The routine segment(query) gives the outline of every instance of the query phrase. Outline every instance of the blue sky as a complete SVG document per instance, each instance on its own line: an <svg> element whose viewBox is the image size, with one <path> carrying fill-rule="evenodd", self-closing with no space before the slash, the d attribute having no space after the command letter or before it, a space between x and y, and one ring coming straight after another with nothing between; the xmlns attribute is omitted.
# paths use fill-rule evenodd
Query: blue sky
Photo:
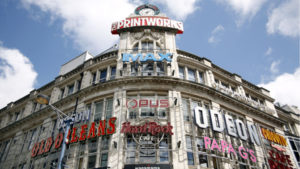
<svg viewBox="0 0 300 169"><path fill-rule="evenodd" d="M61 65L87 50L96 55L117 42L118 36L109 34L111 23L126 18L138 5L148 2L155 4L172 19L183 21L185 32L177 37L177 44L178 48L208 59L224 69L237 74L254 84L263 86L271 91L272 95L278 102L292 104L300 106L300 96L294 94L300 84L299 51L300 22L299 17L299 0L293 0L213 0L209 1L199 0L160 0L144 1L140 0L128 1L123 0L109 1L92 0L88 1L55 0L49 1L43 0L1 0L0 5L0 107L5 106L8 102L13 101L27 94L34 88L38 88L53 80L57 77Z"/></svg>

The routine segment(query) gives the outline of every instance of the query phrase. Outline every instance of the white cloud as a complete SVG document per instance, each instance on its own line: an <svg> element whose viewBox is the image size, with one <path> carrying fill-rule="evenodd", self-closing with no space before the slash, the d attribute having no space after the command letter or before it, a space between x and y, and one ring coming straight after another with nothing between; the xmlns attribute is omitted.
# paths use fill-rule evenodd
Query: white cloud
<svg viewBox="0 0 300 169"><path fill-rule="evenodd" d="M37 78L37 74L34 69L32 64L28 58L22 54L19 50L15 49L10 49L2 46L0 42L0 108L6 106L10 102L18 99L24 96L34 89L34 84Z"/></svg>
<svg viewBox="0 0 300 169"><path fill-rule="evenodd" d="M268 83L263 84L259 84L259 86L261 86L269 90L272 97L276 99L276 102L279 102L283 104L295 105L299 107L300 107L300 96L298 90L299 92L300 80L300 68L299 66L293 74L287 73L282 74L278 76L272 81Z"/></svg>
<svg viewBox="0 0 300 169"><path fill-rule="evenodd" d="M211 33L211 35L208 40L209 43L217 43L221 41L221 39L217 37L226 29L221 25L219 25L215 27Z"/></svg>
<svg viewBox="0 0 300 169"><path fill-rule="evenodd" d="M278 67L280 63L279 59L278 61L274 61L271 63L270 70L272 74L275 74L279 72L279 68Z"/></svg>
<svg viewBox="0 0 300 169"><path fill-rule="evenodd" d="M111 46L112 44L117 42L118 36L110 33L112 23L128 17L138 5L141 5L142 0L120 0L108 1L92 0L88 1L72 0L21 0L23 6L31 12L35 11L33 7L37 7L44 13L50 14L51 23L56 20L62 20L62 27L64 34L68 37L70 37L81 50L88 50L95 54L97 54ZM185 1L179 0L162 0L164 1L152 0L155 2L165 5L167 8L167 12L180 19L185 19L190 14L194 12L197 8L195 4L197 0L189 0ZM41 13L35 12L38 16Z"/></svg>
<svg viewBox="0 0 300 169"><path fill-rule="evenodd" d="M273 51L273 50L270 46L265 53L265 55L271 55Z"/></svg>
<svg viewBox="0 0 300 169"><path fill-rule="evenodd" d="M267 25L266 23L267 32L270 34L278 33L286 36L295 37L300 36L300 27L299 4L299 0L287 0L281 4L276 8L273 9L269 15Z"/></svg>
<svg viewBox="0 0 300 169"><path fill-rule="evenodd" d="M191 14L199 8L199 7L195 4L201 0L151 0L155 3L161 4L167 7L167 12L178 19L182 20L186 19L187 16Z"/></svg>
<svg viewBox="0 0 300 169"><path fill-rule="evenodd" d="M238 16L238 24L240 24L246 19L250 19L256 15L256 14L266 2L268 0L215 0L219 2L220 2L233 9L234 11Z"/></svg>
<svg viewBox="0 0 300 169"><path fill-rule="evenodd" d="M111 24L116 21L123 19L131 14L137 6L137 2L132 2L128 0L101 1L97 0L83 1L77 0L21 0L24 7L32 12L33 7L37 7L44 13L50 13L51 22L56 19L57 20L62 20L62 27L64 34L71 38L75 43L82 50L87 50L91 51L96 54L110 47L113 43L117 41L118 37L117 35L112 35L110 32L111 28Z"/></svg>

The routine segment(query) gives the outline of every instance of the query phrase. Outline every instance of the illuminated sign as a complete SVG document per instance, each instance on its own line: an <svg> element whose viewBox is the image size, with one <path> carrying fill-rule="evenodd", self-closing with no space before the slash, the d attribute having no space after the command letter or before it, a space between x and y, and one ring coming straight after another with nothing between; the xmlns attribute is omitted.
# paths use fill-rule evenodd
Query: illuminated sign
<svg viewBox="0 0 300 169"><path fill-rule="evenodd" d="M148 16L144 16L142 17L136 17L126 18L125 20L117 21L119 22L114 22L111 27L111 33L114 34L118 34L120 30L127 28L140 27L157 27L173 29L177 31L177 34L182 34L183 32L183 23L179 21L172 20L166 17Z"/></svg>
<svg viewBox="0 0 300 169"><path fill-rule="evenodd" d="M159 99L155 100L147 99L130 99L128 100L127 100L126 104L127 108L136 109L134 108L145 107L156 108L158 107L163 108L167 108L169 107L169 103L168 99Z"/></svg>
<svg viewBox="0 0 300 169"><path fill-rule="evenodd" d="M78 123L85 122L89 121L90 115L90 111L85 111L81 112L77 112L74 114L73 114L69 117L63 118L65 119L60 119L58 122L57 128L60 129L65 127L67 121L71 121L70 125Z"/></svg>
<svg viewBox="0 0 300 169"><path fill-rule="evenodd" d="M146 122L145 124L141 125L134 126L129 123L131 122L124 122L122 125L121 133L128 134L145 134L149 133L153 135L161 134L172 135L173 135L172 128L173 130L173 126L169 125L171 124L169 122L166 126L162 126L158 124L155 122Z"/></svg>
<svg viewBox="0 0 300 169"><path fill-rule="evenodd" d="M71 140L66 142L66 144L74 143L80 141L84 141L87 139L89 139L105 135L110 135L114 133L115 133L116 128L115 124L116 120L116 116L111 118L107 120L109 121L103 120L99 121L99 125L98 123L97 126L95 122L91 123L90 127L89 128L87 124L82 125L79 129L81 131L77 132L78 127L74 127L68 131L67 140ZM50 137L45 140L43 140L39 142L34 145L31 151L31 157L36 157L37 155L41 155L45 153L49 152L53 144L53 139L54 138ZM61 145L63 140L63 133L58 133L54 142L54 145L55 149L59 149Z"/></svg>
<svg viewBox="0 0 300 169"><path fill-rule="evenodd" d="M127 164L129 165L124 165L124 169L171 169L171 166L168 164Z"/></svg>
<svg viewBox="0 0 300 169"><path fill-rule="evenodd" d="M134 62L138 60L142 62L152 61L156 61L160 62L166 60L164 61L171 62L172 62L172 59L170 58L172 55L171 53L161 54L163 53L158 53L159 57L160 58L155 57L153 53L148 53L145 55L144 56L140 53L136 54L136 56L135 56L132 54L127 53L123 53L122 55L123 59L123 62L130 62L130 61Z"/></svg>
<svg viewBox="0 0 300 169"><path fill-rule="evenodd" d="M279 144L283 146L287 146L287 144L286 139L282 136L266 129L262 128L261 127L262 134L264 137L266 139L272 142Z"/></svg>
<svg viewBox="0 0 300 169"><path fill-rule="evenodd" d="M198 106L194 108L194 116L196 125L201 128L205 129L205 128L209 127L208 118L208 113L210 114L210 118L212 126L212 130L219 132L224 132L225 128L226 127L228 134L235 137L239 136L242 140L248 140L250 136L250 142L258 144L256 145L260 145L260 141L259 138L258 133L254 124L249 122L247 122L247 127L246 126L242 120L238 119L233 120L233 117L227 114L223 115L218 111L214 109L209 111L202 107L198 107ZM248 135L247 133L247 129L248 127Z"/></svg>
<svg viewBox="0 0 300 169"><path fill-rule="evenodd" d="M249 157L252 162L256 162L257 160L256 156L255 155L253 150L252 149L244 148L243 146L239 146L238 150L237 151L233 148L232 144L228 144L226 141L222 140L221 139L219 143L215 140L217 139L212 139L212 140L208 137L204 137L204 141L205 149L215 150L215 149L219 151L220 152L224 153L225 152L229 154L233 153L236 157L238 151L239 156L246 160L247 160Z"/></svg>
<svg viewBox="0 0 300 169"><path fill-rule="evenodd" d="M269 156L270 156L268 160L268 161L270 168L271 169L279 169L277 168L284 169L293 169L293 165L290 159L290 156L279 152L275 152L271 150L269 152Z"/></svg>

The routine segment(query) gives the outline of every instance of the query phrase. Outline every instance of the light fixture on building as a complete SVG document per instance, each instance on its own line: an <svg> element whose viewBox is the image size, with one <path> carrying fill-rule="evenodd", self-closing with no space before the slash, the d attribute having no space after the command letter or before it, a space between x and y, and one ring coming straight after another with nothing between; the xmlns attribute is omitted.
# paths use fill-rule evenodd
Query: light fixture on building
<svg viewBox="0 0 300 169"><path fill-rule="evenodd" d="M120 106L120 101L121 100L117 99L117 106Z"/></svg>
<svg viewBox="0 0 300 169"><path fill-rule="evenodd" d="M175 98L174 103L175 107L177 104L177 98Z"/></svg>
<svg viewBox="0 0 300 169"><path fill-rule="evenodd" d="M57 114L58 120L69 119L65 121L66 125L62 147L60 156L57 167L59 169L61 169L63 165L63 163L62 161L65 153L66 145L66 144L68 141L67 137L70 126L71 121L72 123L72 118L68 118L70 117L64 113L60 110L51 104L50 104L49 100L51 99L47 96L42 94L38 94L35 100L36 100L36 102L42 105L49 105L50 108L54 110Z"/></svg>
<svg viewBox="0 0 300 169"><path fill-rule="evenodd" d="M117 149L117 142L115 140L113 143L115 149Z"/></svg>
<svg viewBox="0 0 300 169"><path fill-rule="evenodd" d="M178 141L177 144L177 148L180 148L181 144L181 141Z"/></svg>

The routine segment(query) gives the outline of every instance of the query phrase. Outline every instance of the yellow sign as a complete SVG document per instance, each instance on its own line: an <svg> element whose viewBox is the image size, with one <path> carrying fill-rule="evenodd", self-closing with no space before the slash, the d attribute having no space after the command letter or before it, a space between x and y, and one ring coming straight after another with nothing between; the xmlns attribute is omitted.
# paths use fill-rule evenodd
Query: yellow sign
<svg viewBox="0 0 300 169"><path fill-rule="evenodd" d="M261 128L262 133L265 139L266 139L275 143L279 144L283 146L287 146L287 144L286 139L282 136L278 134L263 128Z"/></svg>

